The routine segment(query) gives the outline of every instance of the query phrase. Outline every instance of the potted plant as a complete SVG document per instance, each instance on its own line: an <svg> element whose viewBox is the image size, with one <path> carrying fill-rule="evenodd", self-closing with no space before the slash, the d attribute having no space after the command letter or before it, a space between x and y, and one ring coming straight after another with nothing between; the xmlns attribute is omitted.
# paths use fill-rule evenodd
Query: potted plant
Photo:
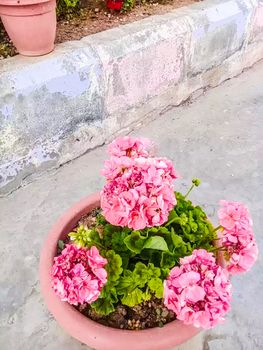
<svg viewBox="0 0 263 350"><path fill-rule="evenodd" d="M42 293L49 309L57 320L71 335L93 348L100 350L162 350L169 349L187 340L204 328L211 328L223 321L230 308L231 290L230 274L247 271L255 262L258 252L252 229L252 222L247 208L242 203L222 201L218 212L219 226L213 226L200 206L195 206L188 198L190 191L201 183L198 179L193 179L191 188L185 195L174 191L174 181L178 176L170 160L153 156L152 145L148 140L128 137L117 139L110 144L108 150L111 159L106 161L102 173L106 178L106 183L101 192L85 198L64 214L52 229L43 247L40 263L40 277Z"/></svg>
<svg viewBox="0 0 263 350"><path fill-rule="evenodd" d="M0 0L0 14L2 22L10 38L20 54L27 56L38 56L46 54L50 52L54 49L54 43L56 31L56 0Z"/></svg>

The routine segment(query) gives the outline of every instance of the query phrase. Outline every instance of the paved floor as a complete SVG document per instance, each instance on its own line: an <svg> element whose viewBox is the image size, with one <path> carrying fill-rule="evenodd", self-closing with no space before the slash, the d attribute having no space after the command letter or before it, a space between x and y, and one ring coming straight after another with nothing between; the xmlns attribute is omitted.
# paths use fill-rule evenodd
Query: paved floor
<svg viewBox="0 0 263 350"><path fill-rule="evenodd" d="M209 91L198 99L179 108L173 108L160 116L156 115L156 119L133 133L150 137L160 145L160 153L173 159L182 177L177 183L179 189L184 189L193 177L200 177L204 183L191 195L195 201L204 205L210 217L215 220L216 205L221 198L244 201L250 207L255 223L255 231L260 249L263 248L261 217L263 206L263 175L262 171L263 137L263 61L252 69L214 89ZM100 189L103 181L99 174L105 154L105 146L87 154L52 173L48 174L8 196L0 200L1 229L0 298L0 346L1 350L78 350L87 348L68 336L57 324L46 309L39 293L38 276L38 260L40 248L47 233L56 218L67 208L82 197ZM263 264L261 256L250 274L233 278L234 292L232 311L223 325L203 334L180 348L180 350L258 350L263 349Z"/></svg>

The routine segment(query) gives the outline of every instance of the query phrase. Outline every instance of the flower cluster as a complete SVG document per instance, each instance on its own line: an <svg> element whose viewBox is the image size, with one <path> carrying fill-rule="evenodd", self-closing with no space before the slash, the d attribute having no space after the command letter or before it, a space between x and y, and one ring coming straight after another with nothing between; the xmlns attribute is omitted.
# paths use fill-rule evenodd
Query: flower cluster
<svg viewBox="0 0 263 350"><path fill-rule="evenodd" d="M147 148L151 143L144 139L131 138L126 137L115 141L109 146L109 151L111 158L105 162L105 166L102 172L106 178L107 182L101 193L101 206L105 217L111 224L124 227L125 226L137 230L160 225L167 221L169 212L171 211L176 203L174 192L173 180L177 178L172 162L165 158L150 157Z"/></svg>
<svg viewBox="0 0 263 350"><path fill-rule="evenodd" d="M144 157L149 157L153 149L153 145L151 141L145 138L135 138L127 136L126 136L115 139L108 147L108 153L110 156L121 157L126 156L131 158Z"/></svg>
<svg viewBox="0 0 263 350"><path fill-rule="evenodd" d="M53 281L52 282L52 286L55 292L62 301L66 301L74 305L86 303L91 303L98 299L101 290L107 281L107 273L104 267L107 263L107 260L100 256L98 249L94 246L89 249L78 247L73 244L69 244L63 249L62 254L54 258L54 262L52 270Z"/></svg>
<svg viewBox="0 0 263 350"><path fill-rule="evenodd" d="M228 272L216 264L214 256L203 249L194 250L191 256L185 257L180 259L180 266L172 269L168 278L164 283L164 302L167 308L175 312L178 319L184 321L185 324L192 324L197 327L210 328L223 321L223 317L230 308L231 290L231 285L228 276Z"/></svg>
<svg viewBox="0 0 263 350"><path fill-rule="evenodd" d="M241 203L221 200L220 203L222 207L219 209L218 214L220 224L223 229L222 234L221 245L226 249L225 256L228 271L232 274L248 271L257 259L258 250L252 229L252 221L250 217L248 209Z"/></svg>

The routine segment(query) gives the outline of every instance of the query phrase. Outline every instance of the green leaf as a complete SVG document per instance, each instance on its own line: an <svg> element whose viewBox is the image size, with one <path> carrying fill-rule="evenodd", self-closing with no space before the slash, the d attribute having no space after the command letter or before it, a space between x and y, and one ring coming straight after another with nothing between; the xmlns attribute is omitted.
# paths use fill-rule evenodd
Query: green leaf
<svg viewBox="0 0 263 350"><path fill-rule="evenodd" d="M121 300L122 304L126 305L130 307L133 307L141 303L144 299L144 293L139 288L135 288L133 291L128 294L123 296Z"/></svg>
<svg viewBox="0 0 263 350"><path fill-rule="evenodd" d="M114 226L110 224L105 224L103 231L103 244L106 248L111 249L112 245L112 238L114 234L115 233L119 233L121 228L119 227Z"/></svg>
<svg viewBox="0 0 263 350"><path fill-rule="evenodd" d="M106 316L113 312L115 309L114 303L110 300L102 298L97 300L91 304L91 307L95 309L95 310L98 314Z"/></svg>
<svg viewBox="0 0 263 350"><path fill-rule="evenodd" d="M166 279L168 276L170 272L170 269L168 268L162 268L161 271L161 276L162 280Z"/></svg>
<svg viewBox="0 0 263 350"><path fill-rule="evenodd" d="M124 242L128 249L133 252L137 254L139 254L142 250L144 246L144 244L147 239L146 237L142 236L140 232L138 231L133 231L132 233L127 236L124 240Z"/></svg>
<svg viewBox="0 0 263 350"><path fill-rule="evenodd" d="M158 250L145 249L144 251L148 251L151 252L151 256L149 260L150 263L154 264L154 266L160 266L161 256L162 251Z"/></svg>
<svg viewBox="0 0 263 350"><path fill-rule="evenodd" d="M180 222L181 226L185 226L188 222L188 218L186 214L184 213L183 212L180 216Z"/></svg>
<svg viewBox="0 0 263 350"><path fill-rule="evenodd" d="M183 245L184 243L184 242L181 236L180 236L176 234L175 233L173 227L171 230L171 236L174 247L179 247Z"/></svg>
<svg viewBox="0 0 263 350"><path fill-rule="evenodd" d="M116 290L116 289L112 284L112 283L108 281L105 287L101 291L99 299L91 304L91 306L95 309L98 314L103 315L107 315L114 311L115 309L115 305L118 301L118 296Z"/></svg>
<svg viewBox="0 0 263 350"><path fill-rule="evenodd" d="M124 271L124 275L120 278L119 283L116 288L117 288L117 293L122 296L121 301L126 305L130 306L134 306L140 303L144 300L150 300L151 296L151 293L159 296L161 295L160 288L160 282L162 285L162 280L159 278L161 274L161 270L150 263L147 266L141 262L137 262L133 271L127 270ZM151 284L151 288L147 287L152 279L156 282Z"/></svg>
<svg viewBox="0 0 263 350"><path fill-rule="evenodd" d="M148 285L151 291L154 293L157 298L162 298L163 296L163 281L159 278L152 278L148 283Z"/></svg>
<svg viewBox="0 0 263 350"><path fill-rule="evenodd" d="M161 275L161 271L159 267L155 267L153 263L149 263L147 268L147 272L148 280L149 280L155 277L159 277Z"/></svg>
<svg viewBox="0 0 263 350"><path fill-rule="evenodd" d="M161 227L153 227L148 229L148 233L152 233L160 235L162 234L166 235L171 233L170 232L169 229L163 226L159 226Z"/></svg>
<svg viewBox="0 0 263 350"><path fill-rule="evenodd" d="M175 210L171 210L168 217L168 222L178 217L178 215L176 211Z"/></svg>
<svg viewBox="0 0 263 350"><path fill-rule="evenodd" d="M160 266L161 256L162 251L149 249L144 249L140 254L140 258L146 262L147 263L148 261L156 266Z"/></svg>
<svg viewBox="0 0 263 350"><path fill-rule="evenodd" d="M141 262L138 262L135 266L133 273L133 277L136 282L137 280L137 285L140 287L144 287L148 279L148 269L146 265Z"/></svg>
<svg viewBox="0 0 263 350"><path fill-rule="evenodd" d="M118 284L116 288L117 288L117 293L120 294L127 294L137 287L138 280L137 282L136 276L133 275L132 271L128 270L125 270L123 276L121 276Z"/></svg>
<svg viewBox="0 0 263 350"><path fill-rule="evenodd" d="M143 294L143 301L149 301L152 297L152 293L149 291L145 291Z"/></svg>
<svg viewBox="0 0 263 350"><path fill-rule="evenodd" d="M79 0L64 0L65 3L68 8L72 8L76 7L79 2Z"/></svg>
<svg viewBox="0 0 263 350"><path fill-rule="evenodd" d="M128 236L128 232L123 231L121 232L116 232L112 234L111 245L112 245L112 249L117 252L124 252L128 250L127 246L124 242L125 238Z"/></svg>
<svg viewBox="0 0 263 350"><path fill-rule="evenodd" d="M143 247L145 249L152 249L157 250L168 251L168 247L166 242L164 238L159 236L153 236L149 238L148 238Z"/></svg>
<svg viewBox="0 0 263 350"><path fill-rule="evenodd" d="M105 256L108 261L108 263L105 267L106 270L108 275L108 282L110 281L114 281L118 280L123 270L122 267L122 261L121 256L117 254L112 250L109 251L108 250Z"/></svg>
<svg viewBox="0 0 263 350"><path fill-rule="evenodd" d="M100 298L104 298L105 299L111 300L112 303L117 303L118 301L118 297L116 289L112 284L108 283L107 283L105 287L102 290L100 294Z"/></svg>
<svg viewBox="0 0 263 350"><path fill-rule="evenodd" d="M161 268L170 268L175 266L176 262L176 258L174 254L169 252L162 252L162 258L160 264Z"/></svg>
<svg viewBox="0 0 263 350"><path fill-rule="evenodd" d="M61 252L64 248L65 246L65 244L63 240L59 240L58 243L58 248Z"/></svg>
<svg viewBox="0 0 263 350"><path fill-rule="evenodd" d="M96 217L96 220L97 224L102 225L108 224L107 223L107 222L103 215L102 214L98 214Z"/></svg>
<svg viewBox="0 0 263 350"><path fill-rule="evenodd" d="M121 252L120 255L122 259L122 266L123 270L127 269L129 264L131 252L129 251L124 253Z"/></svg>

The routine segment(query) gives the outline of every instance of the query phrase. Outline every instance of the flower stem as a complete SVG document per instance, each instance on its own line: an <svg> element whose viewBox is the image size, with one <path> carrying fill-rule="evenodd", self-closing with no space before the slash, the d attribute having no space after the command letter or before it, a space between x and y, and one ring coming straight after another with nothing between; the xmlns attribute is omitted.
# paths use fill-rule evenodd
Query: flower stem
<svg viewBox="0 0 263 350"><path fill-rule="evenodd" d="M184 198L188 198L187 197L193 189L195 187L194 183L187 192L184 197Z"/></svg>
<svg viewBox="0 0 263 350"><path fill-rule="evenodd" d="M218 226L215 228L214 228L213 232L219 231L217 230L224 228L220 225Z"/></svg>
<svg viewBox="0 0 263 350"><path fill-rule="evenodd" d="M106 249L106 247L105 247L101 244L97 242L95 243L94 241L94 245L97 245L99 248L107 250Z"/></svg>
<svg viewBox="0 0 263 350"><path fill-rule="evenodd" d="M176 217L172 219L165 224L165 227L169 226L169 225L175 221L178 217Z"/></svg>
<svg viewBox="0 0 263 350"><path fill-rule="evenodd" d="M222 246L223 247L215 247L210 249L209 251L211 252L222 251L226 251L226 248Z"/></svg>

